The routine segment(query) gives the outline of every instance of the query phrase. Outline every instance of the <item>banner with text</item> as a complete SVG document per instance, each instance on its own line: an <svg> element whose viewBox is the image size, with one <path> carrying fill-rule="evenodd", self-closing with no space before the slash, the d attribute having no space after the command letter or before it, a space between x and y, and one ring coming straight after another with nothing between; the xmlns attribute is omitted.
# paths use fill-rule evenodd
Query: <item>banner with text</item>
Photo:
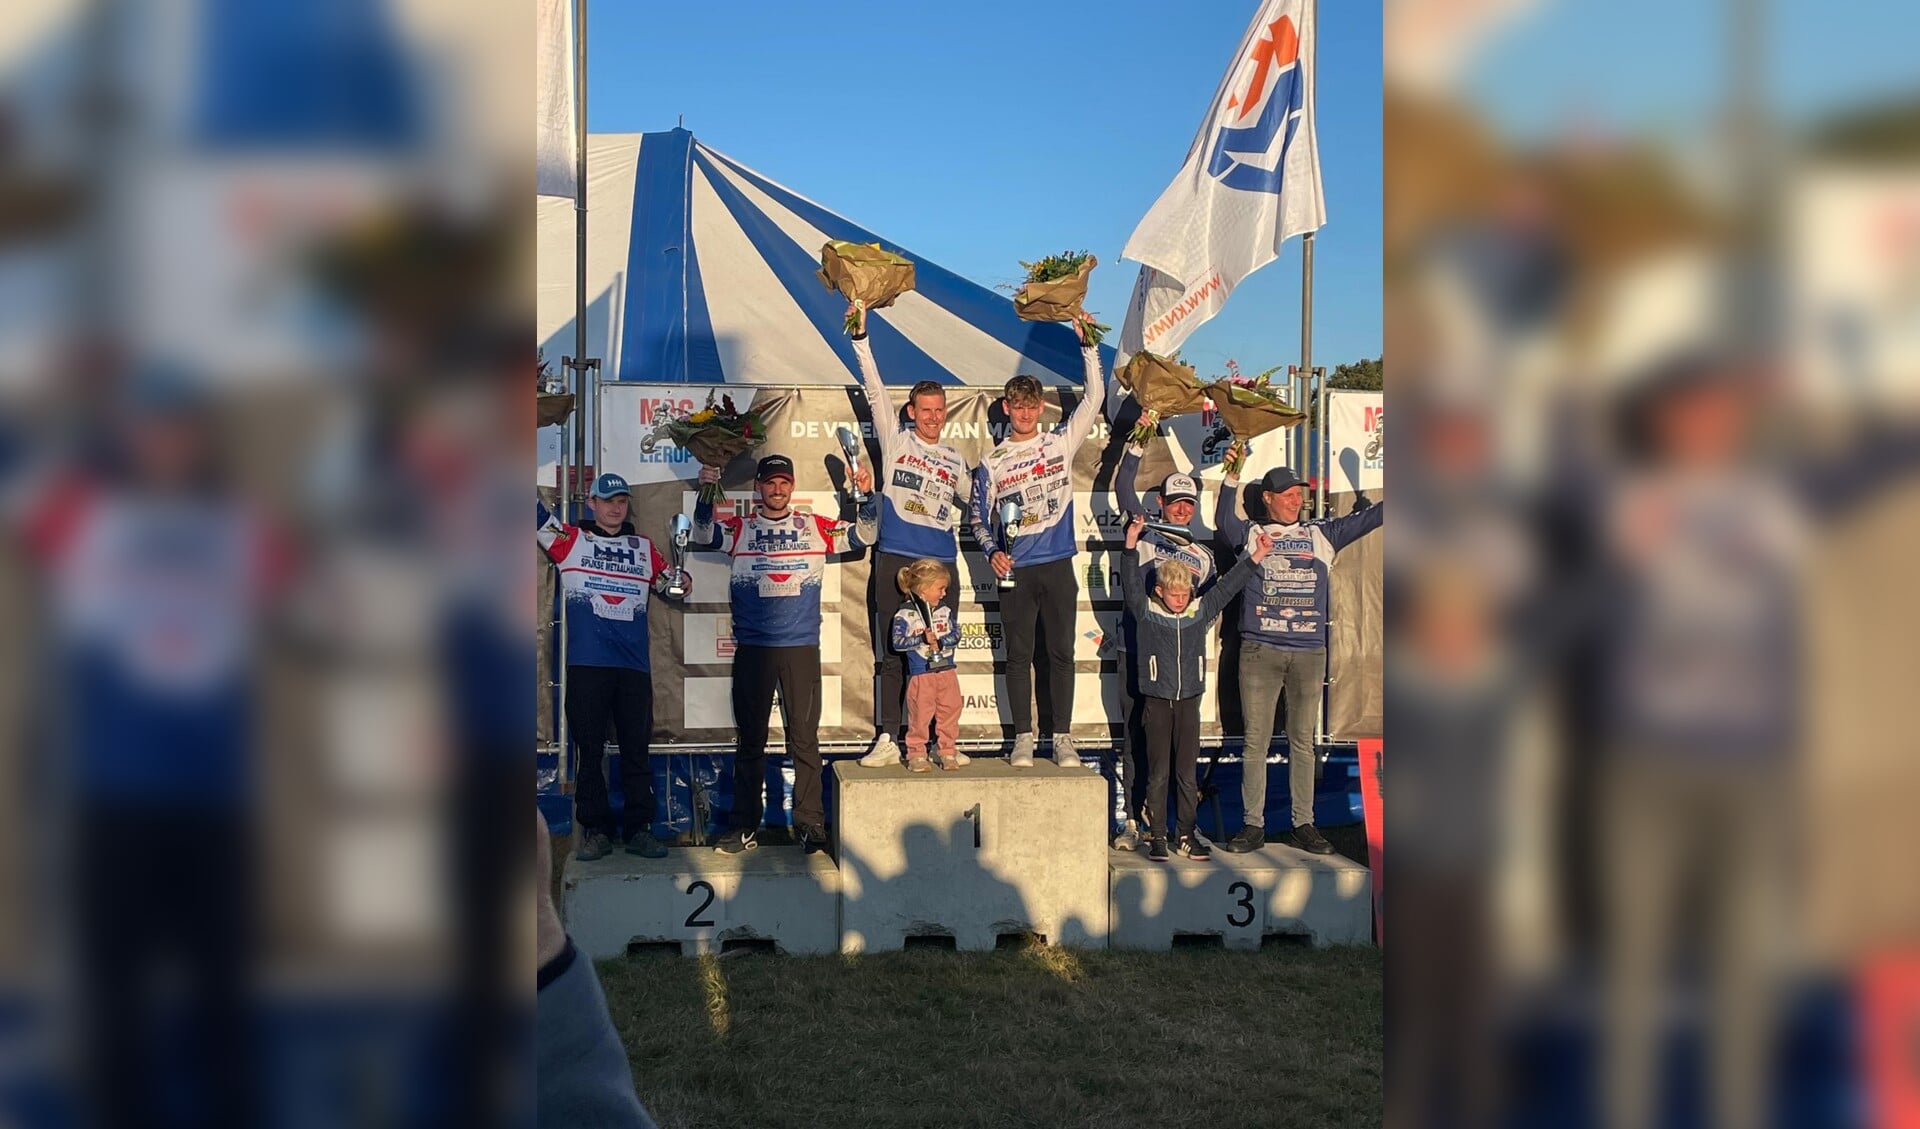
<svg viewBox="0 0 1920 1129"><path fill-rule="evenodd" d="M1113 480L1124 444L1108 440L1115 426L1123 435L1132 420L1100 421L1073 463L1080 589L1073 644L1077 676L1071 723L1075 736L1100 743L1121 734L1118 625L1123 607L1115 569L1122 562L1124 523L1114 504ZM732 742L731 663L734 650L728 595L729 560L719 553L693 553L689 561L694 590L683 608L658 599L651 615L657 746ZM797 472L795 508L852 519L845 491L847 471L836 433L844 426L866 437L866 459L878 457L867 403L857 388L725 388L740 401L750 397L774 436L764 448L726 467L723 484L736 514L753 507L753 458L775 452L793 458ZM644 454L641 441L664 413L696 409L706 403L706 389L621 382L602 386L601 469L622 473L632 486L635 528L664 546L671 516L693 510L699 465L689 452L667 442ZM869 553L844 557L828 569L822 612L822 741L864 743L872 738L875 684ZM1006 656L995 580L963 523L961 531L959 675L964 698L962 740L1003 740L1011 736L1010 711L1003 701ZM1195 416L1178 419L1144 457L1138 487L1146 495L1174 469L1194 473L1204 484L1196 535L1208 542L1226 438L1216 421ZM996 389L949 388L945 438L972 464L985 454L1008 426ZM1223 715L1240 729L1231 672L1217 694L1212 667L1201 711L1207 736L1219 737ZM1034 678L1039 732L1054 731L1041 643ZM1044 428L1061 420L1060 395L1050 392ZM1280 437L1271 436L1268 461L1278 461ZM1257 474L1264 447L1257 443L1252 467ZM1216 628L1208 653L1219 655ZM1079 394L1067 392L1068 411Z"/></svg>

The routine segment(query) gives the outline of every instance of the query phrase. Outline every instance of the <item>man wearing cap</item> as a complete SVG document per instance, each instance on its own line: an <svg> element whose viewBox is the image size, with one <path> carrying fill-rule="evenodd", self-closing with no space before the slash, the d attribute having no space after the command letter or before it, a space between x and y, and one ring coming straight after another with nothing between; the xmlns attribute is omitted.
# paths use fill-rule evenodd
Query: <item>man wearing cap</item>
<svg viewBox="0 0 1920 1129"><path fill-rule="evenodd" d="M1137 692L1136 622L1130 611L1122 611L1120 641L1122 645L1120 695L1125 730L1122 757L1126 823L1113 845L1122 849L1136 849L1147 825L1147 815L1157 808L1141 786L1147 778L1143 702ZM1218 571L1211 551L1203 545L1150 528L1141 533L1137 546L1144 591L1153 591L1159 561L1177 560L1191 570L1195 598L1212 585ZM1199 497L1197 481L1188 474L1176 472L1166 475L1160 486L1159 518L1170 525L1189 526L1195 514ZM1116 473L1115 486L1119 509L1126 515L1147 516L1148 512L1135 487L1145 448L1129 444Z"/></svg>
<svg viewBox="0 0 1920 1129"><path fill-rule="evenodd" d="M594 480L588 503L591 520L584 526L567 525L548 514L537 539L559 571L567 618L567 718L579 757L576 808L583 835L577 858L590 861L608 855L616 831L602 761L609 723L617 730L621 749L621 776L628 852L650 858L665 857L667 850L651 833L655 810L649 750L654 721L647 605L652 591L664 586L671 568L648 537L637 534L629 521L630 488L623 476L607 471Z"/></svg>
<svg viewBox="0 0 1920 1129"><path fill-rule="evenodd" d="M818 738L821 703L821 596L829 557L865 548L874 542L878 502L870 493L855 524L792 510L795 468L791 458L776 454L760 459L756 469L757 507L751 516L715 518L711 501L701 499L694 510L693 548L729 554L732 563L729 591L735 652L731 692L737 733L731 828L716 847L722 853L737 854L755 849L764 806L764 756L776 688L783 704L783 727L795 774L793 807L795 833L807 854L827 848ZM865 492L871 487L871 474L863 467L854 477L854 486ZM719 468L702 467L701 483L719 482Z"/></svg>
<svg viewBox="0 0 1920 1129"><path fill-rule="evenodd" d="M880 501L877 544L871 571L875 639L885 639L905 597L896 583L899 572L917 559L934 559L947 564L955 573L944 603L957 620L959 594L956 528L966 508L967 463L955 448L940 441L947 411L944 388L933 381L921 381L910 389L906 411L912 426L903 426L876 366L867 334L866 311L850 305L848 314L855 319L852 343L874 420L879 449ZM903 652L876 646L876 741L860 764L873 768L900 763L901 751L896 738L904 732L902 705L907 684Z"/></svg>
<svg viewBox="0 0 1920 1129"><path fill-rule="evenodd" d="M1314 770L1313 732L1326 673L1329 570L1337 551L1383 524L1384 504L1345 517L1302 522L1306 485L1286 466L1267 471L1257 487L1262 493L1267 521L1252 528L1243 510L1237 475L1226 478L1216 508L1216 529L1230 543L1245 543L1256 528L1275 543L1256 581L1249 584L1242 599L1239 685L1244 719L1243 794L1244 827L1221 847L1232 852L1254 851L1265 843L1266 760L1276 703L1285 694L1292 822L1289 844L1322 855L1335 850L1313 824Z"/></svg>

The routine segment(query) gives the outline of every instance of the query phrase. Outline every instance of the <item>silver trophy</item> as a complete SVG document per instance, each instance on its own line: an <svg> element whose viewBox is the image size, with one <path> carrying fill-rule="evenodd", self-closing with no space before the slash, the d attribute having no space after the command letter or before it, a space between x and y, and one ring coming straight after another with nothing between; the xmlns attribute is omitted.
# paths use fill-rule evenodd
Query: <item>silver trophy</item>
<svg viewBox="0 0 1920 1129"><path fill-rule="evenodd" d="M934 610L918 593L910 592L908 597L919 616L924 628L930 629L935 627ZM945 652L943 646L937 642L931 645L932 649L929 662L937 665Z"/></svg>
<svg viewBox="0 0 1920 1129"><path fill-rule="evenodd" d="M690 544L692 524L690 517L683 513L675 514L671 522L671 534L669 547L671 560L671 570L661 594L676 600L684 599L689 593L689 576L686 566L686 559Z"/></svg>
<svg viewBox="0 0 1920 1129"><path fill-rule="evenodd" d="M850 429L841 426L837 432L839 443L847 462L848 487L850 498L856 507L865 505L868 495L854 484L854 477L859 471L862 444L860 438Z"/></svg>
<svg viewBox="0 0 1920 1129"><path fill-rule="evenodd" d="M1006 498L999 503L998 514L1001 531L1002 550L1012 557L1013 546L1022 517L1022 509L1020 501L1015 498ZM1017 586L1012 571L998 580L998 587L1002 590L1011 590Z"/></svg>
<svg viewBox="0 0 1920 1129"><path fill-rule="evenodd" d="M1187 526L1160 520L1148 520L1143 527L1147 530L1155 532L1167 539L1183 546L1191 545L1195 539L1192 530Z"/></svg>

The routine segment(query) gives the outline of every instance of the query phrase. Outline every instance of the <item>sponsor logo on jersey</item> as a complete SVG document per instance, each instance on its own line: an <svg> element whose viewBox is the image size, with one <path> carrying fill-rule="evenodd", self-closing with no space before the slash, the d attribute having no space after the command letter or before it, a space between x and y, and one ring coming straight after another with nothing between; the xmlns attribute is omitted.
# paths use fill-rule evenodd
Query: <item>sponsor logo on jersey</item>
<svg viewBox="0 0 1920 1129"><path fill-rule="evenodd" d="M896 487L911 491L919 491L923 488L925 481L924 476L896 466L892 479L892 484Z"/></svg>
<svg viewBox="0 0 1920 1129"><path fill-rule="evenodd" d="M632 566L637 562L636 549L630 538L628 547L619 547L596 542L593 545L592 559L597 562L617 562Z"/></svg>

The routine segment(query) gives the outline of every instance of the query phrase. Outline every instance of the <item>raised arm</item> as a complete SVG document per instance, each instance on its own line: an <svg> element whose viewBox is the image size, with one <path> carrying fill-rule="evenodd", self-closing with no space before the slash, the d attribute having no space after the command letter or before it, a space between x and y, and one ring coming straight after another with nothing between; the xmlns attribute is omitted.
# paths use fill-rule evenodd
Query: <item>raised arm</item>
<svg viewBox="0 0 1920 1129"><path fill-rule="evenodd" d="M1137 491L1137 475L1144 452L1142 447L1129 444L1115 474L1114 486L1119 508L1123 514L1145 514L1145 509Z"/></svg>
<svg viewBox="0 0 1920 1129"><path fill-rule="evenodd" d="M883 468L890 467L893 459L893 448L899 429L898 409L882 379L871 351L867 330L865 311L858 311L858 328L851 338L864 390L870 405Z"/></svg>
<svg viewBox="0 0 1920 1129"><path fill-rule="evenodd" d="M1135 514L1127 527L1125 548L1126 556L1119 569L1122 595L1126 607L1137 617L1145 613L1146 607L1146 596L1143 577L1145 563L1140 552L1139 537L1144 527L1144 516Z"/></svg>
<svg viewBox="0 0 1920 1129"><path fill-rule="evenodd" d="M879 519L879 493L868 489L866 499L858 509L855 522L850 526L848 532L850 546L855 549L863 549L876 544Z"/></svg>
<svg viewBox="0 0 1920 1129"><path fill-rule="evenodd" d="M714 507L710 501L702 497L696 501L690 538L690 549L701 551L720 551L723 546L723 531L714 518ZM698 478L703 485L720 482L721 472L718 468L703 465Z"/></svg>
<svg viewBox="0 0 1920 1129"><path fill-rule="evenodd" d="M1201 596L1196 615L1203 625L1220 614L1226 606L1260 570L1261 563L1271 550L1273 542L1262 532L1256 532L1254 547Z"/></svg>
<svg viewBox="0 0 1920 1129"><path fill-rule="evenodd" d="M969 512L971 516L975 540L989 557L1000 550L993 527L992 514L991 481L985 459L973 471L973 487Z"/></svg>
<svg viewBox="0 0 1920 1129"><path fill-rule="evenodd" d="M1105 384L1102 375L1097 347L1083 345L1081 350L1084 370L1083 397L1063 429L1063 435L1069 456L1076 452L1090 433L1093 426L1101 417L1101 407L1105 394Z"/></svg>
<svg viewBox="0 0 1920 1129"><path fill-rule="evenodd" d="M1228 544L1241 544L1245 539L1248 523L1244 510L1244 502L1241 485L1237 475L1224 478L1217 497L1214 519L1214 527L1217 538L1224 538Z"/></svg>
<svg viewBox="0 0 1920 1129"><path fill-rule="evenodd" d="M1384 502L1375 504L1360 512L1326 520L1320 523L1320 528L1336 552L1368 533L1382 527L1384 515Z"/></svg>

